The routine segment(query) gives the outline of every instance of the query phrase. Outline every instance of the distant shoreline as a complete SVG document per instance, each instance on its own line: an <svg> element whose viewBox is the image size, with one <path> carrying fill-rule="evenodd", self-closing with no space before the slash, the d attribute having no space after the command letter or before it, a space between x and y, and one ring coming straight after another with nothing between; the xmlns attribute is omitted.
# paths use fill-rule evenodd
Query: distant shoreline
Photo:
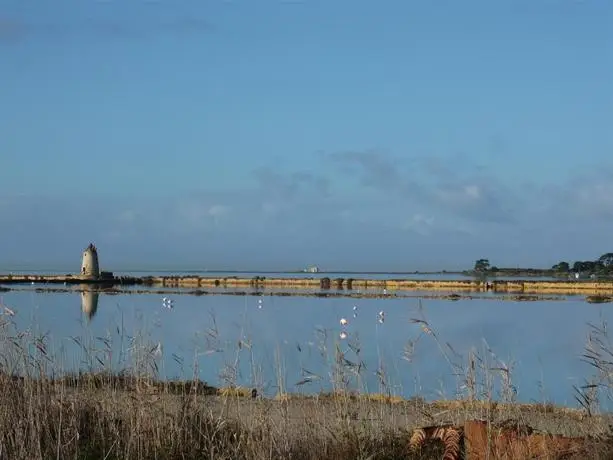
<svg viewBox="0 0 613 460"><path fill-rule="evenodd" d="M277 271L271 270L214 270L194 269L190 270L160 269L134 269L126 270L122 269L114 272L123 274L138 273L167 274L167 276L178 276L177 274L216 274L225 274L238 275L243 274L266 275L274 274L281 275L309 275L315 277L320 277L326 275L399 275L458 275L468 277L485 277L489 278L504 277L567 277L567 273L556 272L550 269L500 269L496 271L478 272L471 270L449 270L427 271L347 271L338 270L332 271L320 270L316 272L310 272L303 270ZM65 274L70 271L57 269L49 270L5 269L0 271L0 277L4 277L10 274L15 275L50 275Z"/></svg>
<svg viewBox="0 0 613 460"><path fill-rule="evenodd" d="M443 275L447 274L458 275L464 275L469 272L460 270L452 271L447 270L431 271L366 271L320 270L316 272L311 272L303 270L225 270L203 269L120 269L114 271L117 273L160 273L171 274L175 273L188 274L280 274L339 275L343 274L352 275ZM0 269L0 276L6 275L11 273L16 274L28 274L44 273L52 274L67 273L71 270L51 269Z"/></svg>
<svg viewBox="0 0 613 460"><path fill-rule="evenodd" d="M443 291L451 293L485 292L523 294L558 294L613 295L613 280L579 280L557 279L544 280L532 279L481 279L477 277L462 279L436 279L362 278L317 276L303 277L267 277L263 276L243 277L234 276L226 277L182 276L118 276L105 272L103 277L93 279L76 275L50 275L34 274L0 275L0 284L54 284L102 286L140 286L201 289L210 288L220 288L260 290L284 288L293 291L313 290L326 292L333 291L382 291L383 293L397 291Z"/></svg>

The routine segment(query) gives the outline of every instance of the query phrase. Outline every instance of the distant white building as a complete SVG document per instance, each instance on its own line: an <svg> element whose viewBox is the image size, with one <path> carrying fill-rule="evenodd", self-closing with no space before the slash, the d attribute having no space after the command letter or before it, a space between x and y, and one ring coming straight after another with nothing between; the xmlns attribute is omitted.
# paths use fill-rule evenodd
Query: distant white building
<svg viewBox="0 0 613 460"><path fill-rule="evenodd" d="M579 280L593 279L591 280L597 279L597 275L595 274L588 274L579 272L575 272L568 276L572 279Z"/></svg>
<svg viewBox="0 0 613 460"><path fill-rule="evenodd" d="M317 273L319 272L319 268L316 266L314 265L310 265L312 266L308 266L304 271L304 272L311 273Z"/></svg>

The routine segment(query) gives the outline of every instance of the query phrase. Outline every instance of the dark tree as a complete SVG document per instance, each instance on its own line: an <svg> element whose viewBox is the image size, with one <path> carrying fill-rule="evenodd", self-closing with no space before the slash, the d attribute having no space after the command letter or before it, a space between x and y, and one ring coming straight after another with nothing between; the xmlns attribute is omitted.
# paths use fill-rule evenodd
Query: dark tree
<svg viewBox="0 0 613 460"><path fill-rule="evenodd" d="M490 263L488 259L480 259L475 262L474 270L477 272L483 272L487 271L490 267Z"/></svg>
<svg viewBox="0 0 613 460"><path fill-rule="evenodd" d="M606 253L601 256L598 260L600 262L606 267L609 268L613 266L613 253Z"/></svg>
<svg viewBox="0 0 613 460"><path fill-rule="evenodd" d="M578 261L574 262L572 269L573 272L580 272L587 271L588 265L587 267L586 262L581 261Z"/></svg>
<svg viewBox="0 0 613 460"><path fill-rule="evenodd" d="M570 266L568 262L562 261L552 267L552 271L553 270L557 272L569 272L570 270Z"/></svg>
<svg viewBox="0 0 613 460"><path fill-rule="evenodd" d="M571 271L578 272L586 272L591 273L595 272L600 271L604 268L604 263L599 260L597 261L576 261L573 265L573 270Z"/></svg>

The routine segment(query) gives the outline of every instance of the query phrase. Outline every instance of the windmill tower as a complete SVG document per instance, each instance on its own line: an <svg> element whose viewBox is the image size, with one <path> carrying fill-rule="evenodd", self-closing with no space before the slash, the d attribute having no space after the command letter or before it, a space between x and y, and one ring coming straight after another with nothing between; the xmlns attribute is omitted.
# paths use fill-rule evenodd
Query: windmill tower
<svg viewBox="0 0 613 460"><path fill-rule="evenodd" d="M91 242L83 253L80 276L83 278L88 279L96 279L100 277L99 263L97 249Z"/></svg>

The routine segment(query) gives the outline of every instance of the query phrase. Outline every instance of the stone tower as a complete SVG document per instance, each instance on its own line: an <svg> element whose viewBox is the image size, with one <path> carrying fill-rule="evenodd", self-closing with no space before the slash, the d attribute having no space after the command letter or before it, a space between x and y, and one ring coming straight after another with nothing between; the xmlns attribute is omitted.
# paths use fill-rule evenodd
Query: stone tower
<svg viewBox="0 0 613 460"><path fill-rule="evenodd" d="M90 243L83 253L80 275L84 278L91 279L95 279L99 278L100 274L98 256L96 247Z"/></svg>

